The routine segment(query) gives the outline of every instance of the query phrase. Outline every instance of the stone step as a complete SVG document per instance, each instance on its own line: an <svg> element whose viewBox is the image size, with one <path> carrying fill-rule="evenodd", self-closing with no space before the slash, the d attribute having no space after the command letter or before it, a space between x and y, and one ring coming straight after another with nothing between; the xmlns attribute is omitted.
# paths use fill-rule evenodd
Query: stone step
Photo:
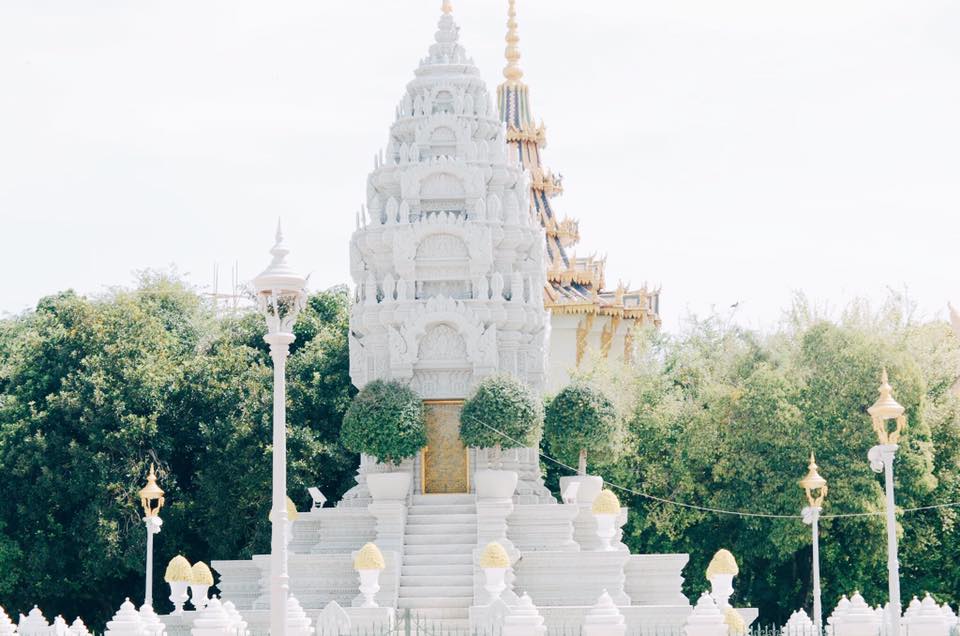
<svg viewBox="0 0 960 636"><path fill-rule="evenodd" d="M445 505L410 506L408 513L408 517L425 516L433 517L439 515L462 514L476 514L476 506L472 504L468 505L453 504Z"/></svg>
<svg viewBox="0 0 960 636"><path fill-rule="evenodd" d="M426 495L413 495L413 506L428 505L448 505L453 504L464 505L468 504L475 505L476 501L476 496L471 494L431 494Z"/></svg>
<svg viewBox="0 0 960 636"><path fill-rule="evenodd" d="M449 544L439 544L435 541L428 543L421 543L405 544L404 549L404 555L466 555L468 562L472 562L473 554L474 549L477 547L475 543Z"/></svg>
<svg viewBox="0 0 960 636"><path fill-rule="evenodd" d="M401 568L401 577L438 576L467 576L472 577L474 570L473 564L469 560L459 564L440 564L436 563L436 558L431 558L428 563L425 559L424 564L409 564L406 560Z"/></svg>
<svg viewBox="0 0 960 636"><path fill-rule="evenodd" d="M428 610L448 608L461 608L466 611L473 603L472 593L469 597L452 597L446 596L398 598L398 608L416 610L416 615L422 615L422 610ZM402 613L399 618L402 620Z"/></svg>
<svg viewBox="0 0 960 636"><path fill-rule="evenodd" d="M436 566L440 567L470 565L472 568L473 560L472 548L469 552L459 552L440 554L430 552L415 554L407 550L403 557L403 563L402 567Z"/></svg>
<svg viewBox="0 0 960 636"><path fill-rule="evenodd" d="M461 622L468 626L469 612L468 608L452 607L445 608L423 608L409 609L411 620L411 628L417 620L428 623L427 627L431 627L438 621L454 623ZM401 611L397 613L397 624L402 632L406 614L406 611Z"/></svg>
<svg viewBox="0 0 960 636"><path fill-rule="evenodd" d="M401 573L400 583L401 587L401 591L407 587L458 587L463 586L472 588L473 580L472 571L468 573L446 574L437 573L417 574L405 574Z"/></svg>
<svg viewBox="0 0 960 636"><path fill-rule="evenodd" d="M432 545L441 546L454 545L469 546L474 547L477 543L477 537L476 532L472 533L465 533L453 535L434 535L428 534L408 535L404 537L404 546Z"/></svg>
<svg viewBox="0 0 960 636"><path fill-rule="evenodd" d="M429 524L419 524L406 526L406 536L440 535L459 536L464 535L469 536L471 535L476 536L477 528L477 524L461 523L449 523L439 521Z"/></svg>
<svg viewBox="0 0 960 636"><path fill-rule="evenodd" d="M477 514L460 514L452 513L450 514L429 514L409 515L407 519L407 525L408 529L412 526L430 525L436 523L465 524L469 524L475 527L477 523Z"/></svg>
<svg viewBox="0 0 960 636"><path fill-rule="evenodd" d="M434 598L438 597L451 598L467 599L472 603L473 595L473 585L440 585L432 586L401 586L399 593L399 598Z"/></svg>

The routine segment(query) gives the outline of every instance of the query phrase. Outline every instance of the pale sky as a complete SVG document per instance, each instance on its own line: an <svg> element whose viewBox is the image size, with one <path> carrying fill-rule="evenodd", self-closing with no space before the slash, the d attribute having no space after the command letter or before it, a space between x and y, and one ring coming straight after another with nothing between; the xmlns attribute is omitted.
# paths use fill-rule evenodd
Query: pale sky
<svg viewBox="0 0 960 636"><path fill-rule="evenodd" d="M560 212L579 218L583 240L577 254L608 254L608 286L620 280L663 287L661 306L666 329L677 329L682 316L741 303L735 319L748 326L772 326L796 289L835 307L856 295L881 300L887 287L908 288L925 316L943 315L947 299L960 300L960 6L954 0L519 0L522 60L536 113L548 126L547 164L565 177L566 194L555 205ZM197 286L210 286L215 261L227 282L233 262L248 279L266 264L276 218L282 215L295 260L320 288L348 281L348 243L374 153L384 146L396 104L434 33L441 0L244 0L136 2L117 0L1 0L0 10L0 313L21 311L43 295L71 287L89 294L132 281L133 270L176 265ZM453 0L463 42L492 89L501 81L506 0Z"/></svg>

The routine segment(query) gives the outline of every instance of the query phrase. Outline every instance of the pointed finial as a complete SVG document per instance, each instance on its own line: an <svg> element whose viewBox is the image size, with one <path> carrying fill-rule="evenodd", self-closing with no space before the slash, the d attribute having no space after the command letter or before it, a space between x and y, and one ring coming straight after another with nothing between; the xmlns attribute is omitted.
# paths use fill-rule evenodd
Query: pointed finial
<svg viewBox="0 0 960 636"><path fill-rule="evenodd" d="M453 8L451 0L443 0L442 5L442 13L446 15L451 15Z"/></svg>
<svg viewBox="0 0 960 636"><path fill-rule="evenodd" d="M278 217L276 233L276 243L279 244L283 242L282 219Z"/></svg>
<svg viewBox="0 0 960 636"><path fill-rule="evenodd" d="M507 43L505 54L508 63L503 72L506 79L512 83L519 83L523 76L523 72L519 65L521 54L518 46L519 42L519 36L517 32L518 26L516 19L516 0L509 0L508 19L507 26L508 30L505 39Z"/></svg>

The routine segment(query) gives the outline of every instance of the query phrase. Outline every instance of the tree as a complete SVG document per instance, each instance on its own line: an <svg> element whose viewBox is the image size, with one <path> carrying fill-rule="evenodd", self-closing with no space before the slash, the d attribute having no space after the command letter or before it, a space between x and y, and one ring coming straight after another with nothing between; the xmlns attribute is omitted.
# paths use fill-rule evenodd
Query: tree
<svg viewBox="0 0 960 636"><path fill-rule="evenodd" d="M421 398L409 387L397 381L375 380L364 387L354 398L344 418L341 433L341 441L346 448L354 452L370 455L382 462L398 464L403 460L415 456L427 443L424 408Z"/></svg>
<svg viewBox="0 0 960 636"><path fill-rule="evenodd" d="M145 272L135 290L119 289L94 300L66 292L42 299L34 311L0 321L0 474L4 485L0 505L0 595L7 610L25 612L37 601L49 615L81 616L99 631L124 597L142 588L145 535L137 493L150 463L157 463L159 482L167 493L163 529L155 548L155 590L162 590L163 563L180 551L193 561L245 557L268 551L271 468L271 366L263 336L265 324L256 312L218 319L195 292L171 274ZM352 393L346 359L347 299L342 289L312 294L298 324L298 340L288 368L292 405L288 416L290 496L306 505L305 486L320 485L332 500L347 489L358 459L339 445L340 423ZM155 593L157 611L164 611L165 594Z"/></svg>
<svg viewBox="0 0 960 636"><path fill-rule="evenodd" d="M501 374L484 378L465 402L460 414L460 437L466 446L480 448L494 448L498 458L501 448L524 448L536 445L542 429L544 415L542 403L526 385L511 375Z"/></svg>
<svg viewBox="0 0 960 636"><path fill-rule="evenodd" d="M831 483L823 514L883 512L883 481L869 469L865 452L877 442L865 410L876 399L881 367L887 365L897 398L906 408L910 424L902 440L896 471L898 505L906 508L960 501L957 432L960 428L956 398L949 392L956 376L957 343L943 323L915 323L897 298L878 312L856 304L836 320L823 318L798 301L784 326L771 334L742 330L716 318L692 321L680 335L654 338L645 344L651 350L630 373L631 397L624 458L608 468L604 478L641 492L682 503L730 511L795 516L776 518L723 514L664 504L637 494L630 498L631 513L624 540L637 552L681 551L692 554L688 572L702 572L711 554L723 546L733 550L742 566L736 588L739 603L759 606L763 620L783 621L786 609L810 604L810 530L797 517L805 501L796 481L804 474L810 451L815 449L820 471ZM826 606L857 588L876 604L886 597L884 520L882 515L822 519L821 563ZM942 564L958 562L955 508L902 514L901 557L904 598L928 590L953 603L960 593L953 568ZM698 576L687 576L687 594L700 592L706 583Z"/></svg>
<svg viewBox="0 0 960 636"><path fill-rule="evenodd" d="M577 460L579 475L586 475L588 453L603 454L609 458L616 454L620 446L619 434L620 430L616 409L611 400L601 391L588 385L579 383L569 385L560 391L547 405L545 420L545 440L550 453L560 460L570 464Z"/></svg>

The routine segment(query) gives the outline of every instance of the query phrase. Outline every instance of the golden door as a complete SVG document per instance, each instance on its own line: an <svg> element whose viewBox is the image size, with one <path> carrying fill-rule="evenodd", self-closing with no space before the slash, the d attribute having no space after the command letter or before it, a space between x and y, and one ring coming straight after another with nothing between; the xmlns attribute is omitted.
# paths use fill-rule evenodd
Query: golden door
<svg viewBox="0 0 960 636"><path fill-rule="evenodd" d="M422 475L423 493L428 494L451 493L469 493L469 470L467 450L459 437L459 416L463 403L459 401L425 402L427 411L426 424L428 444L422 455Z"/></svg>

